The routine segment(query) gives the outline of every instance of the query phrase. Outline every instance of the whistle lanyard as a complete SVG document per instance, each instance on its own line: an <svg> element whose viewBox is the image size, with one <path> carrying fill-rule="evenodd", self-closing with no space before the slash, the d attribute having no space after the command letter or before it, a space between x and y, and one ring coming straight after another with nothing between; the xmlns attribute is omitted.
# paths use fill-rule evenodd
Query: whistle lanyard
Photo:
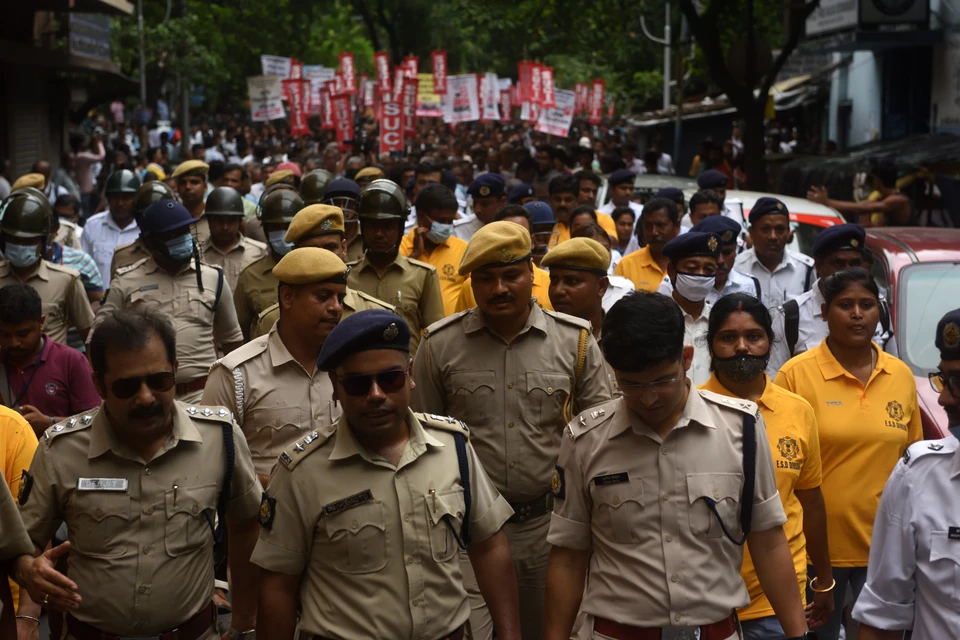
<svg viewBox="0 0 960 640"><path fill-rule="evenodd" d="M40 351L34 363L32 372L24 386L23 386L13 402L8 406L16 411L20 405L20 402L26 393L34 379L38 371L45 345L46 338L41 336L41 346ZM7 375L8 397L13 397L12 385L10 383L10 376L9 367L5 364L7 371Z"/></svg>

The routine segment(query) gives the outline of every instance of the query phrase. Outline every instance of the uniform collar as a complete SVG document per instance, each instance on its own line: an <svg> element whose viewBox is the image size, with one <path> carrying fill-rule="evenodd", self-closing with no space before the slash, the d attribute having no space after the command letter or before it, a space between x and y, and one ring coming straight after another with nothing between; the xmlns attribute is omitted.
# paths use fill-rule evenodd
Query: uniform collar
<svg viewBox="0 0 960 640"><path fill-rule="evenodd" d="M122 232L137 230L139 229L136 220L131 220L131 223L127 227L121 228L117 222L113 219L111 211L107 210L104 220L106 225L117 231Z"/></svg>
<svg viewBox="0 0 960 640"><path fill-rule="evenodd" d="M267 338L269 355L271 359L271 363L274 368L279 367L295 360L283 342L278 332L279 322L275 322L269 332Z"/></svg>
<svg viewBox="0 0 960 640"><path fill-rule="evenodd" d="M675 426L671 431L689 426L693 423L711 429L716 429L712 419L706 402L700 395L696 387L691 384L685 406ZM625 400L621 397L614 416L609 435L610 440L631 428L635 434L651 437L660 443L661 439L653 429L648 426L634 413L628 407Z"/></svg>
<svg viewBox="0 0 960 640"><path fill-rule="evenodd" d="M358 456L369 462L376 464L385 464L384 460L377 458L358 443L348 423L345 414L338 419L334 446L328 459L332 461L337 460L344 460L354 456ZM428 433L416 417L412 410L408 409L407 416L407 423L409 427L409 439L397 469L428 451L426 447L444 447L444 444Z"/></svg>
<svg viewBox="0 0 960 640"><path fill-rule="evenodd" d="M815 350L817 363L825 380L829 380L846 375L850 375L846 371L838 361L827 345L827 338L825 337L821 343ZM871 376L871 380L877 372L884 371L892 374L891 357L880 349L874 342L870 344L877 354L877 363Z"/></svg>
<svg viewBox="0 0 960 640"><path fill-rule="evenodd" d="M547 325L545 315L533 297L530 299L531 310L524 327L517 336L522 335L532 328L539 330L542 334L547 334ZM479 331L487 327L482 313L478 307L474 307L465 317L463 321L464 333L469 334Z"/></svg>
<svg viewBox="0 0 960 640"><path fill-rule="evenodd" d="M410 266L405 257L400 255L398 252L393 262L389 265L387 265L387 269L395 267L405 272L409 269ZM360 273L367 269L368 267L376 272L375 267L370 262L367 256L367 252L365 252L363 257L357 265L357 272Z"/></svg>
<svg viewBox="0 0 960 640"><path fill-rule="evenodd" d="M178 277L186 271L194 271L196 270L194 258L192 258L188 261L186 267L175 275L171 274L160 268L158 264L150 252L145 250L148 256L144 266L147 273L153 273L159 271L161 271L173 278Z"/></svg>
<svg viewBox="0 0 960 640"><path fill-rule="evenodd" d="M765 373L764 375L766 384L763 392L756 404L763 406L771 412L775 412L778 401L782 394L782 389L774 384ZM717 377L716 372L712 372L709 380L699 388L725 396L735 398L739 397L734 394L724 387Z"/></svg>
<svg viewBox="0 0 960 640"><path fill-rule="evenodd" d="M110 450L124 457L133 458L137 457L118 441L109 422L105 406L101 408L94 418L91 428L91 434L88 449L88 458L93 459L102 455ZM190 416L179 402L174 402L174 409L172 431L166 442L154 458L155 459L175 446L181 441L202 443L203 439Z"/></svg>
<svg viewBox="0 0 960 640"><path fill-rule="evenodd" d="M239 240L228 252L224 252L215 245L212 240L212 236L207 237L202 244L202 252L209 250L214 251L222 256L226 256L236 251L244 251L247 247L246 238L241 234L239 234Z"/></svg>
<svg viewBox="0 0 960 640"><path fill-rule="evenodd" d="M27 278L25 282L37 277L45 281L49 281L49 271L46 260L41 257L36 271ZM14 271L11 263L7 260L2 260L0 263L0 276L5 276L9 275L14 277L18 277Z"/></svg>

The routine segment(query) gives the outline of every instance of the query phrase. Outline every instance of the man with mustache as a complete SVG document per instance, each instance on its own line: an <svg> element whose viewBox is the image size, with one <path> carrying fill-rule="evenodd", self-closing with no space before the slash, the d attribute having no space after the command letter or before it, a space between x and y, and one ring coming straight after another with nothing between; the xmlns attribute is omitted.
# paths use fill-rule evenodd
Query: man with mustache
<svg viewBox="0 0 960 640"><path fill-rule="evenodd" d="M680 233L680 219L676 203L666 198L654 198L644 206L634 236L642 235L646 242L646 246L625 256L620 260L615 269L614 274L630 279L638 291L656 291L666 275L669 260L663 253L663 247Z"/></svg>
<svg viewBox="0 0 960 640"><path fill-rule="evenodd" d="M414 362L415 387L412 405L422 411L455 417L470 425L477 453L498 489L510 503L516 514L504 525L520 587L520 608L524 639L537 640L543 637L547 553L546 537L553 500L550 484L563 426L577 411L611 398L611 388L595 338L586 320L540 308L531 297L534 278L530 235L522 225L499 220L482 227L471 239L458 270L462 276L471 274L471 286L477 306L429 326ZM473 639L491 638L490 616L481 598L469 564L462 561L467 588L473 599L470 626Z"/></svg>
<svg viewBox="0 0 960 640"><path fill-rule="evenodd" d="M33 544L42 550L62 523L67 524L69 548L68 570L78 597L68 597L53 590L43 576L49 572L42 558L18 565L16 579L35 596L50 596L51 604L66 611L66 630L74 640L99 640L112 637L168 636L183 640L217 640L213 553L214 544L229 530L234 610L230 638L236 640L254 629L258 573L249 560L259 530L256 519L262 488L254 471L246 441L226 408L189 405L175 401L178 354L174 324L158 311L140 308L113 312L95 328L89 347L95 387L103 400L103 407L75 416L47 429L20 487L21 514Z"/></svg>
<svg viewBox="0 0 960 640"><path fill-rule="evenodd" d="M960 610L945 603L955 602L958 586L956 582L956 546L960 537L960 472L960 313L958 309L946 314L937 325L935 343L941 358L938 371L930 376L932 387L939 392L939 403L946 409L951 436L940 440L915 442L907 451L892 473L883 491L873 529L866 583L854 608L853 617L861 623L857 640L896 640L903 637L904 630L912 630L914 640L927 640L955 637L960 626Z"/></svg>

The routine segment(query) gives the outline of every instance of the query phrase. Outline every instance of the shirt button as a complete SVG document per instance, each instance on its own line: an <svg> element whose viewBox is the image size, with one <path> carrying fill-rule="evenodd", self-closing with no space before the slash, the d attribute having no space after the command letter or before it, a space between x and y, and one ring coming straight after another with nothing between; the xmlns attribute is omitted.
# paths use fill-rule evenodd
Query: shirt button
<svg viewBox="0 0 960 640"><path fill-rule="evenodd" d="M144 473L147 475L151 475L152 473L152 472L151 468L147 467L144 469Z"/></svg>
<svg viewBox="0 0 960 640"><path fill-rule="evenodd" d="M149 554L152 549L151 545L145 545L143 548L143 553L145 554Z"/></svg>
<svg viewBox="0 0 960 640"><path fill-rule="evenodd" d="M668 493L664 493L662 497L663 500L665 501L669 500L670 496L670 494Z"/></svg>
<svg viewBox="0 0 960 640"><path fill-rule="evenodd" d="M192 510L193 514L197 514L199 512L199 508L198 505L193 505Z"/></svg>
<svg viewBox="0 0 960 640"><path fill-rule="evenodd" d="M358 529L359 525L357 521L355 519L351 524L351 528L355 530Z"/></svg>
<svg viewBox="0 0 960 640"><path fill-rule="evenodd" d="M515 466L515 461L514 463L513 461L509 463L509 467L512 468L516 467Z"/></svg>
<svg viewBox="0 0 960 640"><path fill-rule="evenodd" d="M101 517L103 514L102 510L99 508L97 508L94 513L97 517Z"/></svg>
<svg viewBox="0 0 960 640"><path fill-rule="evenodd" d="M405 522L409 522L411 518L411 513L410 515L409 513L404 515L404 520Z"/></svg>
<svg viewBox="0 0 960 640"><path fill-rule="evenodd" d="M512 344L508 344L507 348L508 350L512 350Z"/></svg>
<svg viewBox="0 0 960 640"><path fill-rule="evenodd" d="M668 542L672 542L673 538L672 535L667 535L666 537L666 541Z"/></svg>
<svg viewBox="0 0 960 640"><path fill-rule="evenodd" d="M665 456L668 455L668 452L666 448L662 448L661 450L661 454Z"/></svg>
<svg viewBox="0 0 960 640"><path fill-rule="evenodd" d="M508 428L511 428L511 430L514 426L514 422L512 421L508 423Z"/></svg>
<svg viewBox="0 0 960 640"><path fill-rule="evenodd" d="M679 582L679 577L677 574L673 574L671 577L671 581L675 583L678 582Z"/></svg>
<svg viewBox="0 0 960 640"><path fill-rule="evenodd" d="M154 510L152 506L148 506L143 509L143 513L147 515L151 515L152 514Z"/></svg>
<svg viewBox="0 0 960 640"><path fill-rule="evenodd" d="M552 386L548 386L547 391L548 395L549 394L553 392L553 390Z"/></svg>
<svg viewBox="0 0 960 640"><path fill-rule="evenodd" d="M513 387L513 383L508 383L507 387L508 389L512 389Z"/></svg>
<svg viewBox="0 0 960 640"><path fill-rule="evenodd" d="M412 601L413 606L419 606L420 602L418 599L416 599Z"/></svg>
<svg viewBox="0 0 960 640"><path fill-rule="evenodd" d="M408 556L407 561L408 564L414 564L415 560L416 559L412 556Z"/></svg>
<svg viewBox="0 0 960 640"><path fill-rule="evenodd" d="M681 619L681 615L678 613L679 614L675 614L674 618L678 623Z"/></svg>
<svg viewBox="0 0 960 640"><path fill-rule="evenodd" d="M620 498L618 497L614 497L612 502L613 502L614 505L618 505L620 502Z"/></svg>
<svg viewBox="0 0 960 640"><path fill-rule="evenodd" d="M719 499L720 497L720 492L716 491L715 490L714 494L713 494L715 499Z"/></svg>
<svg viewBox="0 0 960 640"><path fill-rule="evenodd" d="M138 588L138 592L141 594L145 594L147 590L146 586L143 586L143 585Z"/></svg>

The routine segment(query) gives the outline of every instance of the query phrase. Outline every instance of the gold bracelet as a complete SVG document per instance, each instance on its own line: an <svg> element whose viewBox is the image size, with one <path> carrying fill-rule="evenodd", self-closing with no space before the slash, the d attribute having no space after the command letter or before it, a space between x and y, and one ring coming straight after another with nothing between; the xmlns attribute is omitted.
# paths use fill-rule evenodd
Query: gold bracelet
<svg viewBox="0 0 960 640"><path fill-rule="evenodd" d="M15 618L18 619L27 619L36 622L39 626L40 622L41 621L37 618L32 616L24 615L16 615Z"/></svg>
<svg viewBox="0 0 960 640"><path fill-rule="evenodd" d="M815 586L816 584L817 578L815 577L810 579L809 584L812 591L816 593L828 593L832 591L836 585L836 580L832 578L832 582L829 588L823 589L819 589Z"/></svg>

